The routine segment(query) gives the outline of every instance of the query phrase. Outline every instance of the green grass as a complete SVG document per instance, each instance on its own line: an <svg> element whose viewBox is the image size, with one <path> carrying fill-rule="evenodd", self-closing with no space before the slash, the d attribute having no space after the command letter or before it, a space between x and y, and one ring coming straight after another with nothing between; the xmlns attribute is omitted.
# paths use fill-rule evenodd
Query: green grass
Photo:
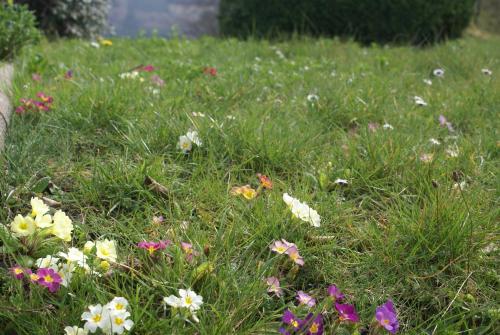
<svg viewBox="0 0 500 335"><path fill-rule="evenodd" d="M395 301L403 334L492 334L499 330L498 215L498 181L500 81L500 40L463 39L427 49L368 47L326 39L293 41L277 44L205 38L197 41L152 39L115 40L112 47L96 49L81 41L62 41L27 50L16 62L14 102L42 91L54 97L53 112L13 116L2 161L0 222L10 224L16 214L29 212L29 197L36 195L59 201L76 226L71 245L81 248L88 239L109 238L118 241L119 263L132 265L141 275L116 267L110 277L76 276L70 287L53 294L22 285L7 273L8 266L48 254L39 250L8 252L4 245L0 275L0 327L7 334L62 334L66 325L83 325L79 317L89 304L105 303L117 295L130 300L135 334L276 334L283 310L295 301L295 290L305 290L321 300L328 285L335 282L356 306L364 326L371 322L376 307L390 298ZM161 306L162 298L190 286L204 298L199 325L175 320ZM179 250L171 246L172 264L164 258L154 261L135 246L136 242L161 238L192 242L201 254L193 264L185 263ZM280 237L297 244L306 264L296 273L286 273L281 257L269 252L269 245ZM292 217L281 197L285 191L307 203L322 216L322 227L314 228ZM158 96L148 91L150 74L144 74L145 81L119 79L118 75L141 64L153 64L166 83ZM274 188L249 201L229 194L230 187L247 184L257 185L256 173L266 174L274 181ZM184 156L177 147L178 138L191 128L197 128L204 145ZM279 276L286 295L281 299L267 295L264 277ZM143 184L148 175L169 189L167 195L156 194ZM368 123L390 123L395 130L368 131ZM196 279L196 267L209 260L215 267ZM454 134L438 124L440 113L454 124ZM448 158L446 149L455 142L459 150L458 158ZM434 160L429 165L418 160L422 153L434 153ZM216 66L217 78L202 74L205 66ZM432 78L432 69L445 68L445 78ZM430 104L419 108L412 99L417 94ZM454 189L454 175L467 184L463 190ZM335 178L349 179L347 188L333 185ZM167 218L160 227L152 224L154 214ZM306 100L309 93L318 94L319 102L312 104ZM39 71L44 79L38 83L31 80L31 74ZM68 68L75 72L71 82L62 78ZM48 180L58 187L51 192L43 189ZM491 68L493 76L482 75L481 68ZM437 138L442 145L432 146L428 139ZM432 87L422 83L425 78L433 79ZM203 247L210 248L209 256L203 255ZM193 116L191 112L204 113L206 117ZM279 48L286 58L276 55Z"/></svg>

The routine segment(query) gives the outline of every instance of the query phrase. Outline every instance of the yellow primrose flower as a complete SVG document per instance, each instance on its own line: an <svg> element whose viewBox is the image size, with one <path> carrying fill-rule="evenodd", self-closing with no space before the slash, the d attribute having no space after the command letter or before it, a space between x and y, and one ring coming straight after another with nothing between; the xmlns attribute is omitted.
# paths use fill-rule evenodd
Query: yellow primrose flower
<svg viewBox="0 0 500 335"><path fill-rule="evenodd" d="M52 226L52 217L50 214L47 214L43 215L37 215L35 218L35 223L37 227L42 229L45 228Z"/></svg>
<svg viewBox="0 0 500 335"><path fill-rule="evenodd" d="M36 197L32 198L31 199L30 204L31 202L32 211L31 215L33 218L40 215L41 216L45 215L49 210L49 207L40 199Z"/></svg>
<svg viewBox="0 0 500 335"><path fill-rule="evenodd" d="M84 244L83 251L85 254L89 254L93 251L92 250L95 246L95 242L89 241L88 241Z"/></svg>
<svg viewBox="0 0 500 335"><path fill-rule="evenodd" d="M112 46L113 44L113 42L111 40L107 39L102 39L101 41L100 39L100 44L103 46Z"/></svg>
<svg viewBox="0 0 500 335"><path fill-rule="evenodd" d="M60 210L54 214L53 219L53 223L51 233L62 240L67 242L71 241L71 235L73 228L72 222L70 218L63 212Z"/></svg>
<svg viewBox="0 0 500 335"><path fill-rule="evenodd" d="M256 197L257 195L257 191L252 188L248 185L243 185L245 186L238 187L234 187L232 188L230 193L233 195L242 195L248 200L250 200Z"/></svg>
<svg viewBox="0 0 500 335"><path fill-rule="evenodd" d="M110 263L108 261L104 260L100 262L99 267L101 269L104 271L108 271L110 268Z"/></svg>
<svg viewBox="0 0 500 335"><path fill-rule="evenodd" d="M23 217L22 215L18 214L14 219L14 220L11 224L11 232L12 230L14 236L19 237L28 236L33 235L36 229L36 225L33 219L29 216Z"/></svg>
<svg viewBox="0 0 500 335"><path fill-rule="evenodd" d="M113 262L115 262L117 258L117 254L116 250L115 241L106 239L103 241L97 241L96 244L96 256L101 259L103 260L107 260Z"/></svg>

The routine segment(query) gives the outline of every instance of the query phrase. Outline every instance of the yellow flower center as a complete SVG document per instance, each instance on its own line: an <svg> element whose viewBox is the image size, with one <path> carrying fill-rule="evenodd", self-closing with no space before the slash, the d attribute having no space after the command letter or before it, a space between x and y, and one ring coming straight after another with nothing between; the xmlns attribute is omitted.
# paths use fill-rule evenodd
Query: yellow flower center
<svg viewBox="0 0 500 335"><path fill-rule="evenodd" d="M53 276L47 275L45 276L44 277L44 281L50 283L54 281L55 280L51 277Z"/></svg>
<svg viewBox="0 0 500 335"><path fill-rule="evenodd" d="M23 270L20 268L15 268L14 271L15 274L18 275L23 273Z"/></svg>
<svg viewBox="0 0 500 335"><path fill-rule="evenodd" d="M125 321L121 318L117 317L116 316L115 321L114 323L119 326L123 324L124 322Z"/></svg>
<svg viewBox="0 0 500 335"><path fill-rule="evenodd" d="M185 301L187 305L191 305L193 302L192 298L188 296L188 297L185 298Z"/></svg>
<svg viewBox="0 0 500 335"><path fill-rule="evenodd" d="M382 324L387 325L391 322L387 319L383 319L382 322Z"/></svg>
<svg viewBox="0 0 500 335"><path fill-rule="evenodd" d="M310 332L310 333L314 334L318 333L319 329L319 327L317 323L313 323L309 330Z"/></svg>
<svg viewBox="0 0 500 335"><path fill-rule="evenodd" d="M190 143L188 142L183 142L182 145L183 150L184 149L188 149L190 145Z"/></svg>
<svg viewBox="0 0 500 335"><path fill-rule="evenodd" d="M290 253L290 258L294 261L296 261L298 259L299 255L298 253L292 253L291 255Z"/></svg>
<svg viewBox="0 0 500 335"><path fill-rule="evenodd" d="M30 279L34 281L37 281L40 277L36 274L30 274Z"/></svg>
<svg viewBox="0 0 500 335"><path fill-rule="evenodd" d="M34 208L31 213L32 218L33 217L36 217L37 213Z"/></svg>
<svg viewBox="0 0 500 335"><path fill-rule="evenodd" d="M23 230L26 230L28 227L27 223L24 221L20 223L19 228Z"/></svg>
<svg viewBox="0 0 500 335"><path fill-rule="evenodd" d="M149 246L147 250L148 250L149 254L153 254L155 250L155 247L153 246Z"/></svg>
<svg viewBox="0 0 500 335"><path fill-rule="evenodd" d="M115 306L115 309L118 310L122 310L124 307L125 306L119 303L118 302Z"/></svg>
<svg viewBox="0 0 500 335"><path fill-rule="evenodd" d="M291 323L293 327L298 328L299 326L299 324L297 320L292 320Z"/></svg>
<svg viewBox="0 0 500 335"><path fill-rule="evenodd" d="M101 253L106 256L108 256L110 254L108 250L106 249L101 249Z"/></svg>
<svg viewBox="0 0 500 335"><path fill-rule="evenodd" d="M286 252L287 248L282 246L278 247L277 246L276 250L278 253L282 253Z"/></svg>
<svg viewBox="0 0 500 335"><path fill-rule="evenodd" d="M100 322L100 321L102 317L101 318L101 314L97 314L93 316L92 319L93 322L96 323Z"/></svg>

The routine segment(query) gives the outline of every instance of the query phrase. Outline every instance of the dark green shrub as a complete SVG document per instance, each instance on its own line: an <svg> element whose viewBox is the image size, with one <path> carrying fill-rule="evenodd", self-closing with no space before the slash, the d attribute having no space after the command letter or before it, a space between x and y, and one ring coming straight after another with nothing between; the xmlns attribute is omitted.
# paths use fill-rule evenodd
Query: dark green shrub
<svg viewBox="0 0 500 335"><path fill-rule="evenodd" d="M242 37L255 36L260 37L267 36L272 37L296 32L314 35L335 36L352 36L363 43L378 42L409 42L415 44L430 43L449 38L459 37L471 19L475 0L287 0L269 0L265 1L255 0L221 0L219 21L221 33L225 35Z"/></svg>
<svg viewBox="0 0 500 335"><path fill-rule="evenodd" d="M4 4L0 3L0 60L14 57L23 46L38 42L40 34L36 27L35 17L25 6Z"/></svg>
<svg viewBox="0 0 500 335"><path fill-rule="evenodd" d="M30 9L34 11L38 19L40 28L50 36L60 36L84 38L95 38L107 30L108 23L107 21L110 4L110 0L16 0L17 3L27 4Z"/></svg>

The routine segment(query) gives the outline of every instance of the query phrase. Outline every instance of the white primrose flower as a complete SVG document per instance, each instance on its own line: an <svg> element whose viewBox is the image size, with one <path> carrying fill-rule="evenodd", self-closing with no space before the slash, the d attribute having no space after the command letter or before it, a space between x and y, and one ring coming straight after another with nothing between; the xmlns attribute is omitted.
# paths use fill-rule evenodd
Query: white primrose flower
<svg viewBox="0 0 500 335"><path fill-rule="evenodd" d="M309 223L315 227L320 227L320 223L321 219L319 215L315 210L311 208L305 203L303 203L297 199L292 197L287 193L283 193L283 200L288 206L292 212L293 215L301 220Z"/></svg>

